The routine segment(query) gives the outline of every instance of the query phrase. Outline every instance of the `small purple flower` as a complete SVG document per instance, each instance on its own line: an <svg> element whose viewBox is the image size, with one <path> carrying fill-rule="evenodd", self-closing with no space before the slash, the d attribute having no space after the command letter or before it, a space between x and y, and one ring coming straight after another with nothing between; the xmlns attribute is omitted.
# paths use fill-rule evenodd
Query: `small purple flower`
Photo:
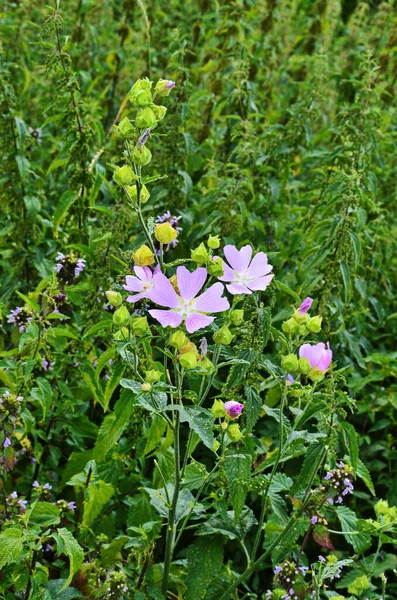
<svg viewBox="0 0 397 600"><path fill-rule="evenodd" d="M43 489L47 490L51 490L52 488L52 487L49 483L45 483L43 486Z"/></svg>
<svg viewBox="0 0 397 600"><path fill-rule="evenodd" d="M25 512L27 507L27 500L20 499L19 501L18 499L18 504L19 504L23 512Z"/></svg>
<svg viewBox="0 0 397 600"><path fill-rule="evenodd" d="M323 563L327 561L326 560L322 555L319 555L318 558L319 561Z"/></svg>
<svg viewBox="0 0 397 600"><path fill-rule="evenodd" d="M21 396L17 396L16 399L18 402L22 402L23 401L23 397Z"/></svg>
<svg viewBox="0 0 397 600"><path fill-rule="evenodd" d="M86 259L78 259L77 262L74 272L74 273L76 277L84 270L86 261L84 260Z"/></svg>
<svg viewBox="0 0 397 600"><path fill-rule="evenodd" d="M40 487L40 485L38 481L37 480L33 482L32 487L36 488Z"/></svg>
<svg viewBox="0 0 397 600"><path fill-rule="evenodd" d="M13 491L10 495L11 498L13 499L17 499L18 497L18 495L16 491Z"/></svg>
<svg viewBox="0 0 397 600"><path fill-rule="evenodd" d="M37 462L35 458L34 457L30 457L30 461L32 465L33 464Z"/></svg>
<svg viewBox="0 0 397 600"><path fill-rule="evenodd" d="M138 146L142 146L145 145L146 141L147 141L151 134L151 128L148 128L143 132L138 141Z"/></svg>
<svg viewBox="0 0 397 600"><path fill-rule="evenodd" d="M45 547L44 548L44 552L50 552L52 549L51 545L47 543Z"/></svg>
<svg viewBox="0 0 397 600"><path fill-rule="evenodd" d="M300 566L299 569L304 577L305 577L306 573L308 569L308 567L304 566Z"/></svg>
<svg viewBox="0 0 397 600"><path fill-rule="evenodd" d="M3 447L6 448L12 445L12 442L10 438L8 437L6 437L3 443Z"/></svg>
<svg viewBox="0 0 397 600"><path fill-rule="evenodd" d="M334 501L332 497L329 497L327 500L328 504L333 505L334 505Z"/></svg>
<svg viewBox="0 0 397 600"><path fill-rule="evenodd" d="M207 351L208 347L207 341L205 337L202 337L200 341L200 351L202 356L204 357L207 355Z"/></svg>
<svg viewBox="0 0 397 600"><path fill-rule="evenodd" d="M291 374L287 374L285 377L286 386L287 385L291 385L295 383L295 381Z"/></svg>
<svg viewBox="0 0 397 600"><path fill-rule="evenodd" d="M275 571L273 571L275 575L278 575L283 570L281 566L279 565L277 565L274 570Z"/></svg>
<svg viewBox="0 0 397 600"><path fill-rule="evenodd" d="M170 80L169 80L165 86L165 89L173 89L171 88L175 87L176 83L174 81Z"/></svg>
<svg viewBox="0 0 397 600"><path fill-rule="evenodd" d="M327 472L326 477L325 475L324 480L328 480L332 479L333 475L331 472Z"/></svg>
<svg viewBox="0 0 397 600"><path fill-rule="evenodd" d="M245 406L241 403L232 400L225 403L224 404L224 408L230 418L237 418L241 413Z"/></svg>
<svg viewBox="0 0 397 600"><path fill-rule="evenodd" d="M313 301L313 299L309 297L307 297L302 303L299 308L298 310L301 315L306 314L310 309L312 305Z"/></svg>
<svg viewBox="0 0 397 600"><path fill-rule="evenodd" d="M289 591L289 593L291 596L295 594L295 590L292 588L290 588Z"/></svg>
<svg viewBox="0 0 397 600"><path fill-rule="evenodd" d="M339 461L337 464L338 468L342 469L345 468L345 463L343 461Z"/></svg>
<svg viewBox="0 0 397 600"><path fill-rule="evenodd" d="M314 515L311 519L311 523L312 525L316 525L318 521L318 516Z"/></svg>
<svg viewBox="0 0 397 600"><path fill-rule="evenodd" d="M73 501L69 502L68 503L68 508L73 512L75 512L76 508L76 503Z"/></svg>
<svg viewBox="0 0 397 600"><path fill-rule="evenodd" d="M50 371L54 368L55 362L52 362L48 361L44 356L42 359L42 366L45 372Z"/></svg>

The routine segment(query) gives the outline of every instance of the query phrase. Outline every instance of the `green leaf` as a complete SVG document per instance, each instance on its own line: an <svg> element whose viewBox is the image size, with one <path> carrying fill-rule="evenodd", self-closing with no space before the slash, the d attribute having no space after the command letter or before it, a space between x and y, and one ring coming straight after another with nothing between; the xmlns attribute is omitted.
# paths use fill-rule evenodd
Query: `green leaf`
<svg viewBox="0 0 397 600"><path fill-rule="evenodd" d="M22 530L17 528L12 527L4 530L0 535L0 570L6 565L17 561L23 551L23 543Z"/></svg>
<svg viewBox="0 0 397 600"><path fill-rule="evenodd" d="M53 221L54 237L58 237L57 231L60 224L66 217L69 210L78 198L78 194L75 192L66 190L61 196L55 209L53 217Z"/></svg>
<svg viewBox="0 0 397 600"><path fill-rule="evenodd" d="M227 381L227 385L229 388L236 387L242 383L252 364L256 358L256 354L255 350L251 349L243 349L238 355L237 359L239 359L243 362L238 362L233 365L230 371Z"/></svg>
<svg viewBox="0 0 397 600"><path fill-rule="evenodd" d="M211 537L199 538L187 549L187 556L188 568L186 582L186 600L198 600L205 597L207 589L213 578L218 576L223 564L223 546L221 538L218 536Z"/></svg>
<svg viewBox="0 0 397 600"><path fill-rule="evenodd" d="M102 545L101 550L101 562L104 567L111 567L116 561L117 556L121 550L125 545L129 539L127 536L120 536L114 539L113 539L111 543Z"/></svg>
<svg viewBox="0 0 397 600"><path fill-rule="evenodd" d="M48 502L37 502L33 507L29 515L29 521L36 525L47 527L58 524L60 521L60 511L59 507L55 505Z"/></svg>
<svg viewBox="0 0 397 600"><path fill-rule="evenodd" d="M52 401L52 390L50 385L48 381L40 377L35 380L39 387L32 388L31 393L31 397L35 400L39 402L42 408L43 412L42 420L44 421L46 417L47 412L51 405Z"/></svg>
<svg viewBox="0 0 397 600"><path fill-rule="evenodd" d="M190 490L199 489L207 477L208 475L205 465L202 464L192 459L192 462L186 466L184 476L183 482L183 486Z"/></svg>
<svg viewBox="0 0 397 600"><path fill-rule="evenodd" d="M274 282L275 287L280 291L281 291L289 295L300 305L301 301L297 293L289 287L289 286L277 279L275 279Z"/></svg>
<svg viewBox="0 0 397 600"><path fill-rule="evenodd" d="M351 424L347 422L342 422L341 424L344 442L347 449L352 467L356 471L358 464L359 455L358 438L357 432Z"/></svg>
<svg viewBox="0 0 397 600"><path fill-rule="evenodd" d="M123 374L127 366L121 362L118 362L114 367L110 378L107 382L104 394L103 401L103 405L104 411L107 411L113 393L119 384Z"/></svg>
<svg viewBox="0 0 397 600"><path fill-rule="evenodd" d="M114 492L113 486L101 480L91 482L85 492L84 510L82 522L84 526L90 527L96 517L100 514L102 509Z"/></svg>
<svg viewBox="0 0 397 600"><path fill-rule="evenodd" d="M193 406L189 407L178 407L180 410L180 418L181 422L188 422L191 429L199 436L202 441L208 448L212 449L214 445L214 438L212 429L214 421L213 415L207 409L197 406Z"/></svg>
<svg viewBox="0 0 397 600"><path fill-rule="evenodd" d="M174 492L174 485L168 483L166 491L165 488L155 489L146 487L141 488L147 492L150 498L150 503L155 509L161 517L166 518L168 517L170 503L171 503ZM177 523L190 512L191 508L194 504L194 497L190 491L186 489L182 489L179 494L177 503L175 519ZM203 512L203 506L197 503L194 511L197 515ZM170 501L168 504L167 494Z"/></svg>
<svg viewBox="0 0 397 600"><path fill-rule="evenodd" d="M52 534L57 543L57 551L58 555L65 554L69 559L70 563L69 572L69 576L60 591L64 591L70 584L74 575L78 570L83 562L84 558L84 553L81 547L70 531L65 528L57 528L57 534Z"/></svg>
<svg viewBox="0 0 397 600"><path fill-rule="evenodd" d="M20 351L28 344L37 344L39 337L39 330L38 326L34 323L30 322L27 327L24 333L20 336L18 347Z"/></svg>
<svg viewBox="0 0 397 600"><path fill-rule="evenodd" d="M351 273L350 268L348 264L344 262L340 262L340 269L342 277L344 288L344 300L347 304L350 300L352 292L352 288Z"/></svg>
<svg viewBox="0 0 397 600"><path fill-rule="evenodd" d="M297 480L291 490L291 494L295 494L305 488L314 477L322 461L324 447L321 442L314 442L308 448L302 466L300 473Z"/></svg>
<svg viewBox="0 0 397 600"><path fill-rule="evenodd" d="M23 299L26 304L35 312L40 312L40 305L35 301L31 298L22 293L17 290L16 293L21 299Z"/></svg>
<svg viewBox="0 0 397 600"><path fill-rule="evenodd" d="M345 506L338 506L334 508L341 525L342 531L347 532L356 532L358 529L357 518L354 512ZM344 537L353 547L356 553L360 554L370 547L371 543L371 536L367 534L351 535L346 534Z"/></svg>
<svg viewBox="0 0 397 600"><path fill-rule="evenodd" d="M67 465L63 468L62 479L60 485L63 488L66 484L72 477L78 473L82 472L87 463L92 460L93 456L93 451L92 449L81 452L72 452L69 458Z"/></svg>
<svg viewBox="0 0 397 600"><path fill-rule="evenodd" d="M362 479L368 488L372 495L376 495L374 487L369 470L368 469L364 463L359 459L358 458L358 462L356 470L356 475L361 479Z"/></svg>
<svg viewBox="0 0 397 600"><path fill-rule="evenodd" d="M258 420L261 412L263 403L261 398L258 392L253 388L249 386L245 386L245 391L246 401L244 404L244 412L246 428L247 432L250 433Z"/></svg>
<svg viewBox="0 0 397 600"><path fill-rule="evenodd" d="M203 523L198 530L197 535L204 536L218 533L230 539L237 539L243 541L249 530L255 525L257 525L257 521L253 512L250 508L246 507L245 506L238 520L236 522L234 510L220 513L210 516L208 520Z"/></svg>
<svg viewBox="0 0 397 600"><path fill-rule="evenodd" d="M53 171L57 169L66 165L67 165L68 161L67 157L63 159L56 159L52 162L47 171L47 175L51 173Z"/></svg>
<svg viewBox="0 0 397 600"><path fill-rule="evenodd" d="M242 449L234 448L230 448L226 456L224 464L230 495L231 502L235 513L235 522L237 522L241 514L247 493L247 480L249 479L251 472L251 464L252 460L251 456Z"/></svg>
<svg viewBox="0 0 397 600"><path fill-rule="evenodd" d="M112 324L112 319L106 318L107 319L103 319L97 323L87 330L87 332L83 335L83 339L91 335L95 335L98 333L111 328Z"/></svg>
<svg viewBox="0 0 397 600"><path fill-rule="evenodd" d="M105 460L107 454L112 447L116 444L127 425L136 405L136 397L132 394L130 390L126 389L122 391L119 399L115 405L113 414L107 415L104 420L99 430L97 439L94 450L94 459L99 462Z"/></svg>

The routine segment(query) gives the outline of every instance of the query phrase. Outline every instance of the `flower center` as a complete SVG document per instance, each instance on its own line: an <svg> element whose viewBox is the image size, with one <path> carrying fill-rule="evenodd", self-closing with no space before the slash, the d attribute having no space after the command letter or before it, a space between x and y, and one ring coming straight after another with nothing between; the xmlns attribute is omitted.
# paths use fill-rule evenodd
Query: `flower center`
<svg viewBox="0 0 397 600"><path fill-rule="evenodd" d="M246 269L246 270L240 273L234 271L235 275L235 283L242 285L246 285L249 280L248 271L248 269Z"/></svg>

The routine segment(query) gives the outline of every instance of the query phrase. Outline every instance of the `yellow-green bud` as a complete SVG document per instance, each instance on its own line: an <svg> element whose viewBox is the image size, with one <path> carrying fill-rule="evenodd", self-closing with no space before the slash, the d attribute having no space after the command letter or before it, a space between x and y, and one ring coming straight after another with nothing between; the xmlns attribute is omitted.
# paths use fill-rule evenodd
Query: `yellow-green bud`
<svg viewBox="0 0 397 600"><path fill-rule="evenodd" d="M305 357L303 357L299 359L298 364L299 370L302 374L306 374L305 375L309 373L311 369L311 366L307 358Z"/></svg>
<svg viewBox="0 0 397 600"><path fill-rule="evenodd" d="M239 424L235 423L232 424L231 423L227 429L227 434L230 440L235 443L240 442L243 437L243 435L240 430Z"/></svg>
<svg viewBox="0 0 397 600"><path fill-rule="evenodd" d="M155 258L150 248L146 245L142 245L136 252L131 255L136 265L142 267L151 265L155 262Z"/></svg>
<svg viewBox="0 0 397 600"><path fill-rule="evenodd" d="M237 309L232 311L231 316L233 324L237 326L242 324L244 320L244 310L240 309Z"/></svg>
<svg viewBox="0 0 397 600"><path fill-rule="evenodd" d="M308 374L309 379L314 382L319 382L323 380L324 378L324 372L319 370L317 367L314 367Z"/></svg>
<svg viewBox="0 0 397 600"><path fill-rule="evenodd" d="M213 363L211 361L208 357L205 357L201 359L198 366L203 370L206 374L212 371L213 367Z"/></svg>
<svg viewBox="0 0 397 600"><path fill-rule="evenodd" d="M321 331L322 319L323 318L319 316L315 316L313 317L308 319L306 326L309 331L315 333L317 333Z"/></svg>
<svg viewBox="0 0 397 600"><path fill-rule="evenodd" d="M122 327L121 329L114 334L114 338L119 341L124 341L128 340L130 336L129 331L126 327Z"/></svg>
<svg viewBox="0 0 397 600"><path fill-rule="evenodd" d="M209 260L210 256L203 242L196 249L192 250L191 251L191 260L199 264L203 264L207 262Z"/></svg>
<svg viewBox="0 0 397 600"><path fill-rule="evenodd" d="M299 367L299 362L297 356L294 354L289 354L289 355L282 357L281 362L282 367L284 370L288 372L293 371L298 371Z"/></svg>
<svg viewBox="0 0 397 600"><path fill-rule="evenodd" d="M148 383L155 383L161 380L161 372L154 369L153 369L151 370L146 371L145 377L145 381Z"/></svg>
<svg viewBox="0 0 397 600"><path fill-rule="evenodd" d="M374 509L378 519L380 520L382 524L388 524L393 521L397 520L397 509L395 506L389 507L388 501L380 499L375 505Z"/></svg>
<svg viewBox="0 0 397 600"><path fill-rule="evenodd" d="M152 82L146 78L137 80L131 89L130 94L130 98L132 102L138 106L146 106L152 103L152 96L151 91Z"/></svg>
<svg viewBox="0 0 397 600"><path fill-rule="evenodd" d="M298 310L295 310L292 316L293 320L294 319L299 323L303 323L307 321L310 318L307 312L303 313Z"/></svg>
<svg viewBox="0 0 397 600"><path fill-rule="evenodd" d="M197 365L197 360L196 353L193 351L182 354L182 355L179 356L179 361L182 367L188 369L192 369L196 367Z"/></svg>
<svg viewBox="0 0 397 600"><path fill-rule="evenodd" d="M173 228L169 222L164 222L155 226L155 231L154 233L156 240L163 244L168 244L172 241L176 239L178 234L175 228Z"/></svg>
<svg viewBox="0 0 397 600"><path fill-rule="evenodd" d="M171 334L168 342L170 346L175 347L173 348L179 349L189 343L189 340L184 332L180 330L179 330Z"/></svg>
<svg viewBox="0 0 397 600"><path fill-rule="evenodd" d="M299 324L298 327L298 331L299 335L303 336L306 335L307 331L306 324Z"/></svg>
<svg viewBox="0 0 397 600"><path fill-rule="evenodd" d="M150 107L146 107L138 112L135 122L136 126L143 129L149 128L153 128L157 124L157 120L155 115L153 111Z"/></svg>
<svg viewBox="0 0 397 600"><path fill-rule="evenodd" d="M150 194L145 184L142 184L140 192L140 203L145 204L148 200L150 198ZM133 202L137 202L138 193L137 192L137 185L127 186L127 191L130 198Z"/></svg>
<svg viewBox="0 0 397 600"><path fill-rule="evenodd" d="M299 328L298 324L295 319L292 317L286 321L282 323L282 328L284 332L289 334L293 334L297 333Z"/></svg>
<svg viewBox="0 0 397 600"><path fill-rule="evenodd" d="M149 327L146 315L142 317L134 317L131 322L131 327L134 334L139 336L144 334L148 332L149 328Z"/></svg>
<svg viewBox="0 0 397 600"><path fill-rule="evenodd" d="M163 120L168 109L164 106L158 105L153 105L155 104L151 105L151 108L156 118L157 122L159 122Z"/></svg>
<svg viewBox="0 0 397 600"><path fill-rule="evenodd" d="M146 392L150 391L152 387L150 383L146 382L141 385L141 390L145 392Z"/></svg>
<svg viewBox="0 0 397 600"><path fill-rule="evenodd" d="M353 594L361 597L361 594L366 590L371 587L371 583L366 575L356 578L348 587L348 592L349 594Z"/></svg>
<svg viewBox="0 0 397 600"><path fill-rule="evenodd" d="M109 302L112 306L117 307L122 303L122 297L120 293L112 290L110 290L105 292L107 298Z"/></svg>
<svg viewBox="0 0 397 600"><path fill-rule="evenodd" d="M228 428L229 424L225 421L221 423L220 426L223 431L224 431Z"/></svg>
<svg viewBox="0 0 397 600"><path fill-rule="evenodd" d="M210 235L208 240L207 243L208 247L212 249L218 249L220 246L220 239L219 235L215 235L215 236Z"/></svg>
<svg viewBox="0 0 397 600"><path fill-rule="evenodd" d="M221 258L217 258L211 260L207 267L208 271L209 274L214 276L216 277L220 277L222 276L224 272L223 263Z"/></svg>
<svg viewBox="0 0 397 600"><path fill-rule="evenodd" d="M137 180L137 176L134 173L132 169L129 165L124 165L124 166L116 168L113 174L113 180L117 185L122 186L130 186L133 182Z"/></svg>
<svg viewBox="0 0 397 600"><path fill-rule="evenodd" d="M210 412L213 414L214 418L222 418L226 417L226 412L224 408L224 403L220 400L215 400L211 409L210 408Z"/></svg>
<svg viewBox="0 0 397 600"><path fill-rule="evenodd" d="M180 355L187 353L194 352L197 359L200 356L197 350L197 346L193 343L194 342L188 341L187 345L186 343L181 349L180 347Z"/></svg>
<svg viewBox="0 0 397 600"><path fill-rule="evenodd" d="M127 117L124 117L117 127L117 125L113 126L119 136L120 135L123 139L130 139L135 135L135 131L134 127L131 122Z"/></svg>
<svg viewBox="0 0 397 600"><path fill-rule="evenodd" d="M220 442L218 440L214 440L212 448L212 449L215 453L219 448L220 446Z"/></svg>
<svg viewBox="0 0 397 600"><path fill-rule="evenodd" d="M225 345L229 345L231 342L234 336L226 325L223 325L218 331L214 333L213 338L215 343Z"/></svg>
<svg viewBox="0 0 397 600"><path fill-rule="evenodd" d="M124 306L122 306L116 310L113 314L113 323L118 326L122 326L127 324L129 322L130 316L128 309Z"/></svg>
<svg viewBox="0 0 397 600"><path fill-rule="evenodd" d="M150 150L145 146L136 146L133 150L131 156L133 162L141 166L145 166L149 164L152 158L152 154Z"/></svg>
<svg viewBox="0 0 397 600"><path fill-rule="evenodd" d="M159 96L163 97L168 96L175 85L175 82L174 82L170 80L165 80L160 78L155 87L155 91Z"/></svg>

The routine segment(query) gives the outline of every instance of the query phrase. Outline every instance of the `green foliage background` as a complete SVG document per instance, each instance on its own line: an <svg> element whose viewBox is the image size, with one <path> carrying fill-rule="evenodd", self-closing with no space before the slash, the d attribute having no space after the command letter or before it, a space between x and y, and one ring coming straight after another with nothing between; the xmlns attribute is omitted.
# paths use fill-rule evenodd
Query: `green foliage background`
<svg viewBox="0 0 397 600"><path fill-rule="evenodd" d="M355 406L351 421L359 435L360 457L370 473L377 496L397 505L396 454L397 369L395 268L397 139L396 134L397 22L396 2L278 0L219 2L208 0L151 0L63 0L52 8L37 0L6 1L0 8L0 211L1 332L0 375L2 385L31 398L31 408L24 414L21 443L37 461L32 467L23 457L8 475L7 494L16 489L28 498L33 480L51 481L60 498L74 499L66 485L91 459L106 405L128 411L119 388L122 366L105 366L114 356L103 292L115 282L122 283L131 264L130 251L144 241L135 216L111 181L113 169L122 154L121 142L112 133L112 122L129 111L125 100L133 82L140 77L175 79L177 86L167 101L167 119L153 137L154 160L147 173L168 175L151 186L151 200L145 207L146 217L167 211L182 216L183 233L171 259L183 258L209 234L219 234L225 243L248 244L269 253L278 283L271 324L279 328L297 297L313 296L324 319L324 341L329 340ZM129 431L98 466L83 518L95 537L81 540L86 552L102 552L103 572L117 561L128 529L152 521L152 513L136 494L140 486L159 488L139 458L129 458L142 437L149 455L165 433L156 419L150 425L139 408L132 413ZM17 331L5 322L10 310L24 303L17 291L36 301L52 280L56 253L72 251L88 260L85 273L69 291L69 322L58 325L36 345L37 330L22 341ZM199 536L187 556L203 555L209 584L222 561L215 543L204 546ZM373 518L373 500L367 487L361 485L349 507L362 519ZM258 432L265 452L277 435L275 426L263 425ZM170 472L170 451L165 440L159 459ZM43 372L41 358L56 362L53 371ZM74 545L63 526L58 531L65 545ZM68 553L81 565L80 546ZM273 339L265 352L270 358L277 348ZM27 586L21 569L17 591ZM389 546L387 555L393 568L397 563ZM38 576L34 584L38 599L41 582ZM103 368L110 376L108 383L100 376ZM266 590L256 583L257 598ZM98 507L95 513L87 509L90 502ZM190 586L198 579L190 570ZM178 597L185 597L181 582Z"/></svg>

